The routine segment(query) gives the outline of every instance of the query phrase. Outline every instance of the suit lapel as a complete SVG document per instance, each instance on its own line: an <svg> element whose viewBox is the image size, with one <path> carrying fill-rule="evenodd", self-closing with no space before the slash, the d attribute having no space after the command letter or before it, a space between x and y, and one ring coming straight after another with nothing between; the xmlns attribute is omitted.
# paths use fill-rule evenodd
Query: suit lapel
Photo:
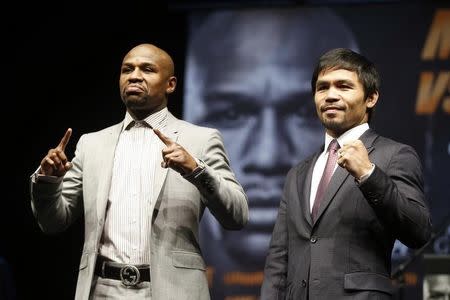
<svg viewBox="0 0 450 300"><path fill-rule="evenodd" d="M98 148L102 150L97 155L99 175L98 173L99 183L97 194L97 216L99 220L104 217L110 190L112 177L112 171L114 160L115 151L123 124L124 123L120 123L106 133L104 143ZM157 161L155 169L153 196L151 204L151 212L160 201L159 196L164 182L167 175L168 169L162 168L159 162L163 159L159 155ZM176 142L178 138L177 119L168 111L167 121L161 130L164 134L174 141ZM161 151L165 146L161 141L159 145Z"/></svg>
<svg viewBox="0 0 450 300"><path fill-rule="evenodd" d="M373 150L373 145L375 141L379 136L374 130L370 129L369 129L365 132L364 132L360 139L363 143L367 149L369 153Z"/></svg>
<svg viewBox="0 0 450 300"><path fill-rule="evenodd" d="M168 172L168 168L162 168L160 164L162 160L161 154L159 154L157 161L155 168L153 187L153 192L151 206L151 211L153 216L153 211L155 207L159 207L161 199L160 194L165 180ZM167 119L167 123L161 128L161 132L171 139L172 141L177 142L178 136L177 119L168 111ZM160 140L159 144L160 152L166 147Z"/></svg>
<svg viewBox="0 0 450 300"><path fill-rule="evenodd" d="M317 222L332 200L344 182L349 175L348 171L342 167L338 166L332 176L322 200L321 200L316 222Z"/></svg>
<svg viewBox="0 0 450 300"><path fill-rule="evenodd" d="M99 185L97 197L97 216L99 220L104 217L111 184L113 163L114 163L114 157L115 151L120 133L123 125L123 123L119 123L106 133L103 145L99 148L99 152L97 156L98 164L99 176L98 174Z"/></svg>
<svg viewBox="0 0 450 300"><path fill-rule="evenodd" d="M323 199L322 199L319 210L317 216L317 220L319 220L321 216L334 198L346 180L350 175L347 170L339 166L338 166L335 171L330 181ZM378 136L373 130L369 129L359 138L363 142L369 154L373 151L373 142ZM353 185L353 176L351 182Z"/></svg>
<svg viewBox="0 0 450 300"><path fill-rule="evenodd" d="M312 176L314 168L315 163L317 160L321 152L317 152L308 162L305 162L305 169L299 171L298 182L297 184L298 188L298 193L300 196L301 208L303 217L307 222L312 227L312 220L310 210L311 212L310 203L310 198L311 188ZM306 175L301 173L306 172ZM306 180L302 180L303 177Z"/></svg>

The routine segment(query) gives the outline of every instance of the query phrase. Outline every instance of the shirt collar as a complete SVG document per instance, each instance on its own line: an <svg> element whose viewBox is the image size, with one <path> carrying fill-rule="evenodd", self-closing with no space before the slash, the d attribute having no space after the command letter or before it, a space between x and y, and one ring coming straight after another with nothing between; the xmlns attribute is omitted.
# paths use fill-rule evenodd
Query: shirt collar
<svg viewBox="0 0 450 300"><path fill-rule="evenodd" d="M337 138L339 144L341 148L344 144L357 139L367 130L369 129L369 127L368 123L364 123L345 131L342 135ZM324 152L326 152L330 143L334 138L329 135L326 132L325 137L325 145Z"/></svg>
<svg viewBox="0 0 450 300"><path fill-rule="evenodd" d="M167 118L168 111L167 106L159 111L156 112L150 115L146 118L142 120L134 120L132 116L130 115L128 111L126 111L125 118L124 117L122 132L129 129L134 126L135 123L137 122L141 123L145 126L149 127L153 129L161 129L165 125Z"/></svg>

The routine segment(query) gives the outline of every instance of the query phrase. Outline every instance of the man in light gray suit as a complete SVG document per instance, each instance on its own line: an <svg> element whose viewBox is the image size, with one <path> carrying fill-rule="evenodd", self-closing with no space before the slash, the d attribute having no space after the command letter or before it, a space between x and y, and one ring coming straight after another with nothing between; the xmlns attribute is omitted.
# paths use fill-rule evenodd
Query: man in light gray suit
<svg viewBox="0 0 450 300"><path fill-rule="evenodd" d="M431 232L430 214L424 199L422 170L418 156L413 148L381 136L370 129L368 123L379 96L379 77L374 65L363 56L348 49L337 48L329 51L321 57L312 77L311 84L317 114L326 130L323 148L291 169L287 176L265 266L261 298L265 300L286 299L354 299L391 299L393 291L390 278L392 249L396 238L411 248L421 247L429 240Z"/></svg>
<svg viewBox="0 0 450 300"><path fill-rule="evenodd" d="M72 132L69 128L58 146L47 153L37 170L31 177L32 209L42 230L49 233L61 232L73 223L80 215L84 214L85 224L85 240L81 258L75 299L210 299L204 263L198 240L198 226L206 206L225 229L240 230L248 222L248 210L247 197L230 167L220 133L214 129L196 126L176 118L167 110L167 96L175 90L176 84L173 61L165 51L151 44L142 44L131 49L123 59L120 75L120 93L127 110L123 122L97 132L82 135L78 142L73 160L69 161L64 151Z"/></svg>

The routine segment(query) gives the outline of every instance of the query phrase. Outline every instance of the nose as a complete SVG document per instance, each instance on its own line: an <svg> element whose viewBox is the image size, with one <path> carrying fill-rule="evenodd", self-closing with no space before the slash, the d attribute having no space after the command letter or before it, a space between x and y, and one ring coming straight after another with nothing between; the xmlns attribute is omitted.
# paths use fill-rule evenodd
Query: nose
<svg viewBox="0 0 450 300"><path fill-rule="evenodd" d="M284 175L289 168L292 155L289 151L289 146L288 135L279 128L283 127L281 118L277 114L275 109L268 107L262 110L254 130L251 134L249 143L247 144L249 149L244 167L244 171L248 173L257 173L265 175Z"/></svg>
<svg viewBox="0 0 450 300"><path fill-rule="evenodd" d="M136 68L130 73L129 77L129 81L131 82L135 82L142 81L143 79L141 70L138 68Z"/></svg>
<svg viewBox="0 0 450 300"><path fill-rule="evenodd" d="M339 94L337 89L333 87L330 87L327 91L325 101L330 102L334 102L339 100Z"/></svg>

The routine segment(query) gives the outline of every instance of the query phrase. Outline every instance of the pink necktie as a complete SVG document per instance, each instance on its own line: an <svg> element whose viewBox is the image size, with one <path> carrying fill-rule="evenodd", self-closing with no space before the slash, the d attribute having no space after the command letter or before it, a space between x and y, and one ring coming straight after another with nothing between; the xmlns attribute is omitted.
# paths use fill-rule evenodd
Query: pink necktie
<svg viewBox="0 0 450 300"><path fill-rule="evenodd" d="M323 174L319 183L313 206L312 213L312 219L314 223L319 210L321 200L325 193L328 184L333 174L337 159L337 150L339 149L339 145L336 139L333 139L330 143L328 147L329 154L327 160L325 168Z"/></svg>

